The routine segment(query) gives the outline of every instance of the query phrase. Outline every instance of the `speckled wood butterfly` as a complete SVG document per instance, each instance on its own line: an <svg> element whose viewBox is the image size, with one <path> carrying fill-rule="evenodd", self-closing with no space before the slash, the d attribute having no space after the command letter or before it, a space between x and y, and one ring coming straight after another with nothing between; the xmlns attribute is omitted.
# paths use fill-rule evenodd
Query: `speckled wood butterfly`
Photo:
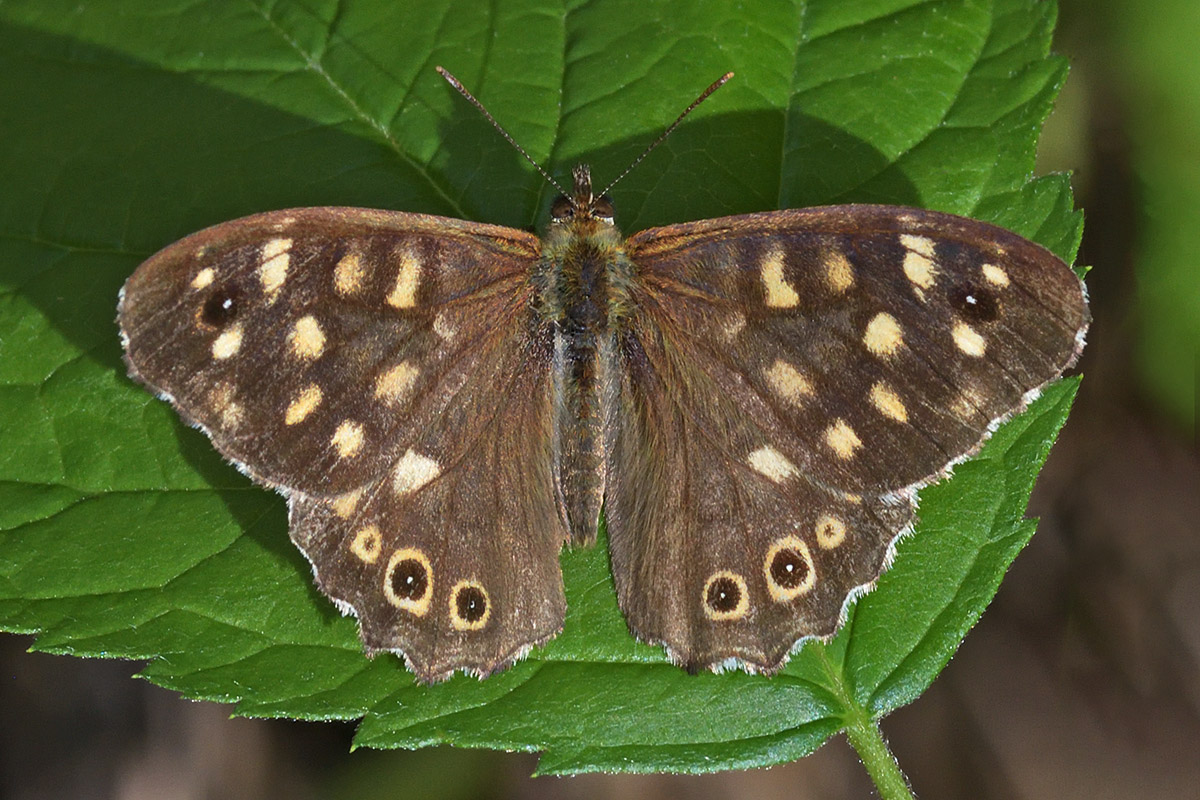
<svg viewBox="0 0 1200 800"><path fill-rule="evenodd" d="M616 593L630 628L639 639L664 644L674 661L692 670L736 663L774 672L800 640L834 633L851 598L879 578L898 536L913 523L917 490L975 451L993 429L1077 359L1089 318L1082 284L1068 266L1039 245L984 222L913 208L856 205L776 211L673 225L621 237L608 196L593 194L589 169L579 166L572 191L555 201L547 235L420 214L330 207L275 211L220 224L172 244L143 263L123 288L118 315L131 375L167 399L250 477L288 497L291 537L312 563L318 585L343 611L357 615L366 652L397 651L421 681L436 681L460 669L483 676L506 666L561 630L566 609L558 555L563 544L592 544L604 507Z"/></svg>

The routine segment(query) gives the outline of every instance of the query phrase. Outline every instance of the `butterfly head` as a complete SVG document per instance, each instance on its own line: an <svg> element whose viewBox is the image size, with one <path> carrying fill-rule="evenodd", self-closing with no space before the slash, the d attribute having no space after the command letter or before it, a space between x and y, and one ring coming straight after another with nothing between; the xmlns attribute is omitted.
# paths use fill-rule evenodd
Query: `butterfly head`
<svg viewBox="0 0 1200 800"><path fill-rule="evenodd" d="M596 196L593 192L589 165L579 164L573 170L573 190L570 196L560 195L552 205L551 214L553 223L565 224L576 221L593 220L611 225L613 221L613 204L607 194Z"/></svg>

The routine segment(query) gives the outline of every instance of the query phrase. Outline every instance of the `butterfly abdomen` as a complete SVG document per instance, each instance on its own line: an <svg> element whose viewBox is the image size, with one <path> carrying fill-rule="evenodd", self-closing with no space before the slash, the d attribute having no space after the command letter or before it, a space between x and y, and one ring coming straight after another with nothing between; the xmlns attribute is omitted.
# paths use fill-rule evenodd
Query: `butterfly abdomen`
<svg viewBox="0 0 1200 800"><path fill-rule="evenodd" d="M595 539L605 487L605 427L615 408L617 380L614 331L610 321L610 303L615 289L620 294L627 280L621 240L612 224L589 217L566 222L548 235L538 276L538 323L551 327L554 341L553 379L554 395L554 475L558 507L575 543L587 544Z"/></svg>

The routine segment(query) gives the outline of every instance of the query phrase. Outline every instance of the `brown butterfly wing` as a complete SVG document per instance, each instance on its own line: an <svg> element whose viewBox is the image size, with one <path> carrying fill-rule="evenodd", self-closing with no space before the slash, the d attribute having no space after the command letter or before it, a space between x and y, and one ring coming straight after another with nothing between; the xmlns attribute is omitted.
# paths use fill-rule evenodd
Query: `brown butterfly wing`
<svg viewBox="0 0 1200 800"><path fill-rule="evenodd" d="M546 343L535 341L497 353L486 374L465 383L440 424L417 436L383 479L332 502L299 493L290 497L291 536L313 563L318 585L329 597L356 610L366 651L392 650L401 653L419 679L427 682L447 677L457 668L484 676L507 665L561 630L566 605L557 555L566 537L551 490ZM476 432L460 449L447 448L447 438L471 428L467 418L477 415Z"/></svg>
<svg viewBox="0 0 1200 800"><path fill-rule="evenodd" d="M420 679L433 680L460 668L485 674L509 662L531 644L546 640L561 627L564 606L557 554L565 535L554 501L549 469L549 357L531 316L529 271L541 252L537 238L519 231L420 215L334 207L273 212L223 224L186 238L150 258L127 282L118 313L131 374L172 401L186 421L203 428L219 451L256 479L290 497L292 537L313 563L319 585L343 608L357 613L367 649L402 651Z"/></svg>
<svg viewBox="0 0 1200 800"><path fill-rule="evenodd" d="M714 666L732 657L767 670L776 669L798 638L835 631L846 597L878 577L892 542L912 519L916 489L979 447L996 423L1075 361L1088 318L1081 283L1064 263L1034 243L985 223L916 209L858 206L784 211L707 221L642 232L628 240L628 254L638 270L630 302L636 313L621 342L626 367L620 421L613 435L606 512L618 595L631 627L642 638L663 642L680 661L692 667Z"/></svg>
<svg viewBox="0 0 1200 800"><path fill-rule="evenodd" d="M769 436L708 373L698 372L673 332L646 325L630 331L624 342L629 367L622 391L622 417L615 431L605 511L614 578L620 604L632 631L642 640L665 644L674 660L692 670L717 666L732 658L768 671L779 666L798 638L835 632L848 592L873 580L883 568L891 541L910 522L914 508L907 498L889 503L877 498L854 498L799 477L764 445Z"/></svg>

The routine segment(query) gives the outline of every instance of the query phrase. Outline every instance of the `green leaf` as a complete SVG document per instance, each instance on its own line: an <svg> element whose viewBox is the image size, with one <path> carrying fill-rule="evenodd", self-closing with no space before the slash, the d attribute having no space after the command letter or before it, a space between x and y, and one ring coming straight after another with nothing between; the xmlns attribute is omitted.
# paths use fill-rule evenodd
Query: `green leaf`
<svg viewBox="0 0 1200 800"><path fill-rule="evenodd" d="M252 212L301 205L371 205L528 227L545 218L548 190L539 178L431 69L440 62L460 77L532 154L559 175L584 158L598 177L614 176L709 82L730 68L738 74L615 190L619 221L625 230L724 214L838 201L894 202L960 212L998 222L1073 258L1081 227L1063 176L1029 181L1035 137L1066 71L1061 59L1047 57L1054 4L1034 0L775 3L749 14L720 6L592 0L569 5L496 2L483 14L466 2L187 3L165 12L161 0L124 0L119 14L63 0L0 5L0 115L6 146L0 153L0 460L0 628L37 635L35 648L49 652L148 660L142 676L187 696L236 703L240 715L362 720L357 742L380 748L439 743L542 751L541 772L711 770L774 764L804 756L853 719L879 717L917 697L949 659L1035 527L1021 518L1034 477L1070 405L1076 382L1054 385L948 481L921 493L921 525L898 546L895 564L831 643L806 645L779 676L688 675L630 637L617 608L604 546L562 554L570 610L563 635L510 670L481 682L462 676L432 688L416 686L398 658L365 659L354 626L313 588L308 565L287 540L284 500L247 482L171 411L126 378L113 317L117 290L142 259L190 231Z"/></svg>

